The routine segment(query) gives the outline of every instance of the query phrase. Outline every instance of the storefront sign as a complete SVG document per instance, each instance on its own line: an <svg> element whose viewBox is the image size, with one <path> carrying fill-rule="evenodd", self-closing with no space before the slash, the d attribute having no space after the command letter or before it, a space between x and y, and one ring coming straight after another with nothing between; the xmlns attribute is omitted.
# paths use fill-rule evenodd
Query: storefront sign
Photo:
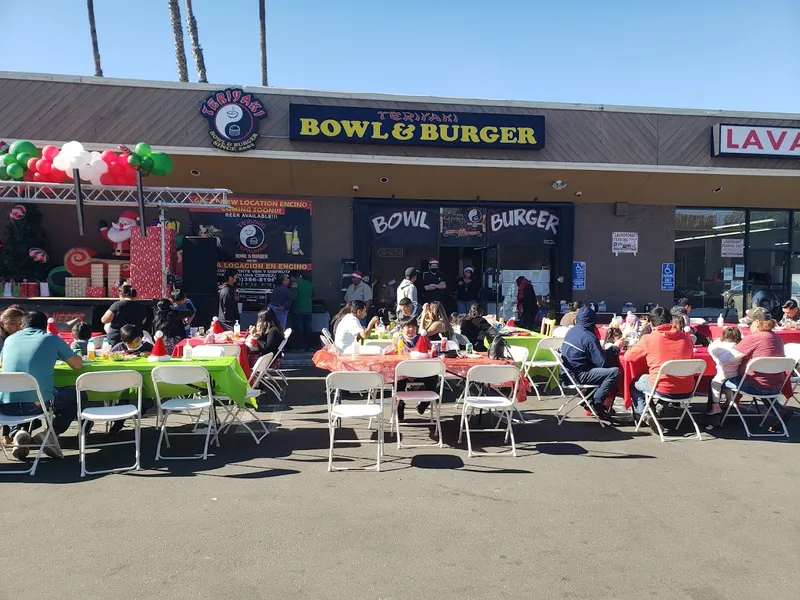
<svg viewBox="0 0 800 600"><path fill-rule="evenodd" d="M440 213L440 245L448 246L476 247L485 245L486 233L486 217L485 210L477 207L442 207Z"/></svg>
<svg viewBox="0 0 800 600"><path fill-rule="evenodd" d="M539 150L545 147L545 120L543 116L507 114L448 112L433 110L402 110L394 108L371 108L290 104L290 139L296 141L321 141L345 143L386 144L412 146L426 146Z"/></svg>
<svg viewBox="0 0 800 600"><path fill-rule="evenodd" d="M713 133L712 156L728 156L791 157L800 158L800 128L772 126L731 125L720 124L713 126Z"/></svg>
<svg viewBox="0 0 800 600"><path fill-rule="evenodd" d="M548 210L525 207L519 208L488 209L488 244L492 245L527 246L555 245L558 235L559 217Z"/></svg>
<svg viewBox="0 0 800 600"><path fill-rule="evenodd" d="M229 198L230 206L224 208L216 207L191 209L191 222L201 235L217 238L220 251L220 261L217 266L219 271L229 268L237 268L240 273L240 285L244 288L272 288L276 274L296 270L310 272L312 268L311 255L311 223L312 201L250 198Z"/></svg>
<svg viewBox="0 0 800 600"><path fill-rule="evenodd" d="M404 210L390 209L384 209L369 215L368 220L371 245L390 246L436 246L438 238L438 209L432 208L421 208Z"/></svg>
<svg viewBox="0 0 800 600"><path fill-rule="evenodd" d="M404 248L377 248L376 252L378 257L383 258L404 258L405 254Z"/></svg>
<svg viewBox="0 0 800 600"><path fill-rule="evenodd" d="M723 281L728 282L732 281L734 277L734 269L732 268L724 268L723 271Z"/></svg>
<svg viewBox="0 0 800 600"><path fill-rule="evenodd" d="M255 148L259 133L260 119L266 117L267 113L262 104L256 97L238 88L228 88L210 94L204 101L199 112L209 120L209 133L214 147L230 152L244 152Z"/></svg>
<svg viewBox="0 0 800 600"><path fill-rule="evenodd" d="M573 284L572 289L575 291L584 291L586 288L586 262L574 261L573 264L573 277L572 275Z"/></svg>
<svg viewBox="0 0 800 600"><path fill-rule="evenodd" d="M743 278L745 275L745 268L744 264L736 264L735 267L735 277L738 278Z"/></svg>
<svg viewBox="0 0 800 600"><path fill-rule="evenodd" d="M726 258L740 258L744 256L744 239L727 239L723 238L721 241L721 257Z"/></svg>
<svg viewBox="0 0 800 600"><path fill-rule="evenodd" d="M661 291L675 291L675 263L662 263L661 278Z"/></svg>
<svg viewBox="0 0 800 600"><path fill-rule="evenodd" d="M612 253L616 256L627 253L633 254L635 257L638 253L638 232L612 232Z"/></svg>

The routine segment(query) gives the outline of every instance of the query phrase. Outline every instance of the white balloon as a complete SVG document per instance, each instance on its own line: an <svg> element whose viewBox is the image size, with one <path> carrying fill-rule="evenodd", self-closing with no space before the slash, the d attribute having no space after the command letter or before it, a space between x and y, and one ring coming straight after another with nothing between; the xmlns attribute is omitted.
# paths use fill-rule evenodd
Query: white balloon
<svg viewBox="0 0 800 600"><path fill-rule="evenodd" d="M100 158L91 160L90 166L99 174L103 174L108 171L108 167L107 163Z"/></svg>
<svg viewBox="0 0 800 600"><path fill-rule="evenodd" d="M99 175L95 177L92 177L90 180L91 184L96 185L102 185L102 182L100 181L100 177Z"/></svg>
<svg viewBox="0 0 800 600"><path fill-rule="evenodd" d="M69 155L75 155L85 151L81 143L77 141L66 142L62 147L62 151Z"/></svg>
<svg viewBox="0 0 800 600"><path fill-rule="evenodd" d="M91 157L90 162L94 162L96 160L101 160L101 153L96 151L93 151L90 153Z"/></svg>
<svg viewBox="0 0 800 600"><path fill-rule="evenodd" d="M62 152L54 158L52 162L52 166L59 170L63 171L67 171L69 168L69 157Z"/></svg>

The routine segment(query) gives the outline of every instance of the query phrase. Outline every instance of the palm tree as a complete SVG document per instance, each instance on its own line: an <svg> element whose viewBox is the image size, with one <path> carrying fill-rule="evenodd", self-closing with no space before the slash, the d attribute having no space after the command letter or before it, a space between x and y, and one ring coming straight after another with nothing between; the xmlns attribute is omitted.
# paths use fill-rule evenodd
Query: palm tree
<svg viewBox="0 0 800 600"><path fill-rule="evenodd" d="M93 0L87 0L87 8L89 21L90 33L93 51L95 70L95 76L99 77L103 77L103 72L101 66L101 62L96 28L94 10Z"/></svg>
<svg viewBox="0 0 800 600"><path fill-rule="evenodd" d="M180 12L180 8L178 4L178 0L168 0L170 18L172 26L175 49L175 54L179 81L188 82L188 76L183 33Z"/></svg>
<svg viewBox="0 0 800 600"><path fill-rule="evenodd" d="M266 29L265 10L265 0L259 0L260 37L261 59L261 77L263 86L268 86L267 65Z"/></svg>
<svg viewBox="0 0 800 600"><path fill-rule="evenodd" d="M192 46L192 51L198 75L198 81L201 83L207 83L206 71L202 46L199 43L199 37L196 20L193 13L192 0L185 0L187 15L187 27Z"/></svg>

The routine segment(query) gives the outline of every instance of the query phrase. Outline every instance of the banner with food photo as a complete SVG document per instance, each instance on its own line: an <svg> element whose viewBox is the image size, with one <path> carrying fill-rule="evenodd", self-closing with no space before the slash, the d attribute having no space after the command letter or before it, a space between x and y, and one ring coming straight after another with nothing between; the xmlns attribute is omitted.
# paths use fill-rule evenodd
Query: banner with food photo
<svg viewBox="0 0 800 600"><path fill-rule="evenodd" d="M291 200L232 197L227 207L211 207L195 208L191 210L192 227L198 235L216 238L219 250L217 267L220 277L226 268L236 268L240 274L240 288L271 289L278 274L294 270L303 271L305 277L310 279L312 270L311 247L311 226L312 202L308 200Z"/></svg>

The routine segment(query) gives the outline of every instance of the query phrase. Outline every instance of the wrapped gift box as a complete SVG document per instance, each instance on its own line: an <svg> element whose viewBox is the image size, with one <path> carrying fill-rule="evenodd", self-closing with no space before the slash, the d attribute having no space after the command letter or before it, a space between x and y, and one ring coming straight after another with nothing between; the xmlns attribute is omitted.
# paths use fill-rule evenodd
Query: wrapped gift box
<svg viewBox="0 0 800 600"><path fill-rule="evenodd" d="M104 286L105 282L104 269L104 265L101 263L93 263L91 266L91 287L97 287Z"/></svg>
<svg viewBox="0 0 800 600"><path fill-rule="evenodd" d="M143 238L138 227L132 229L131 240L130 284L137 290L137 298L151 299L162 297L162 267L161 230L160 226L147 227L147 235ZM177 265L177 237L174 229L167 228L165 233L166 255L166 267L167 273L174 273Z"/></svg>
<svg viewBox="0 0 800 600"><path fill-rule="evenodd" d="M65 277L65 293L66 297L86 297L86 292L89 282L89 278L79 277Z"/></svg>
<svg viewBox="0 0 800 600"><path fill-rule="evenodd" d="M86 288L86 297L97 298L106 298L106 290L104 286L90 286Z"/></svg>

